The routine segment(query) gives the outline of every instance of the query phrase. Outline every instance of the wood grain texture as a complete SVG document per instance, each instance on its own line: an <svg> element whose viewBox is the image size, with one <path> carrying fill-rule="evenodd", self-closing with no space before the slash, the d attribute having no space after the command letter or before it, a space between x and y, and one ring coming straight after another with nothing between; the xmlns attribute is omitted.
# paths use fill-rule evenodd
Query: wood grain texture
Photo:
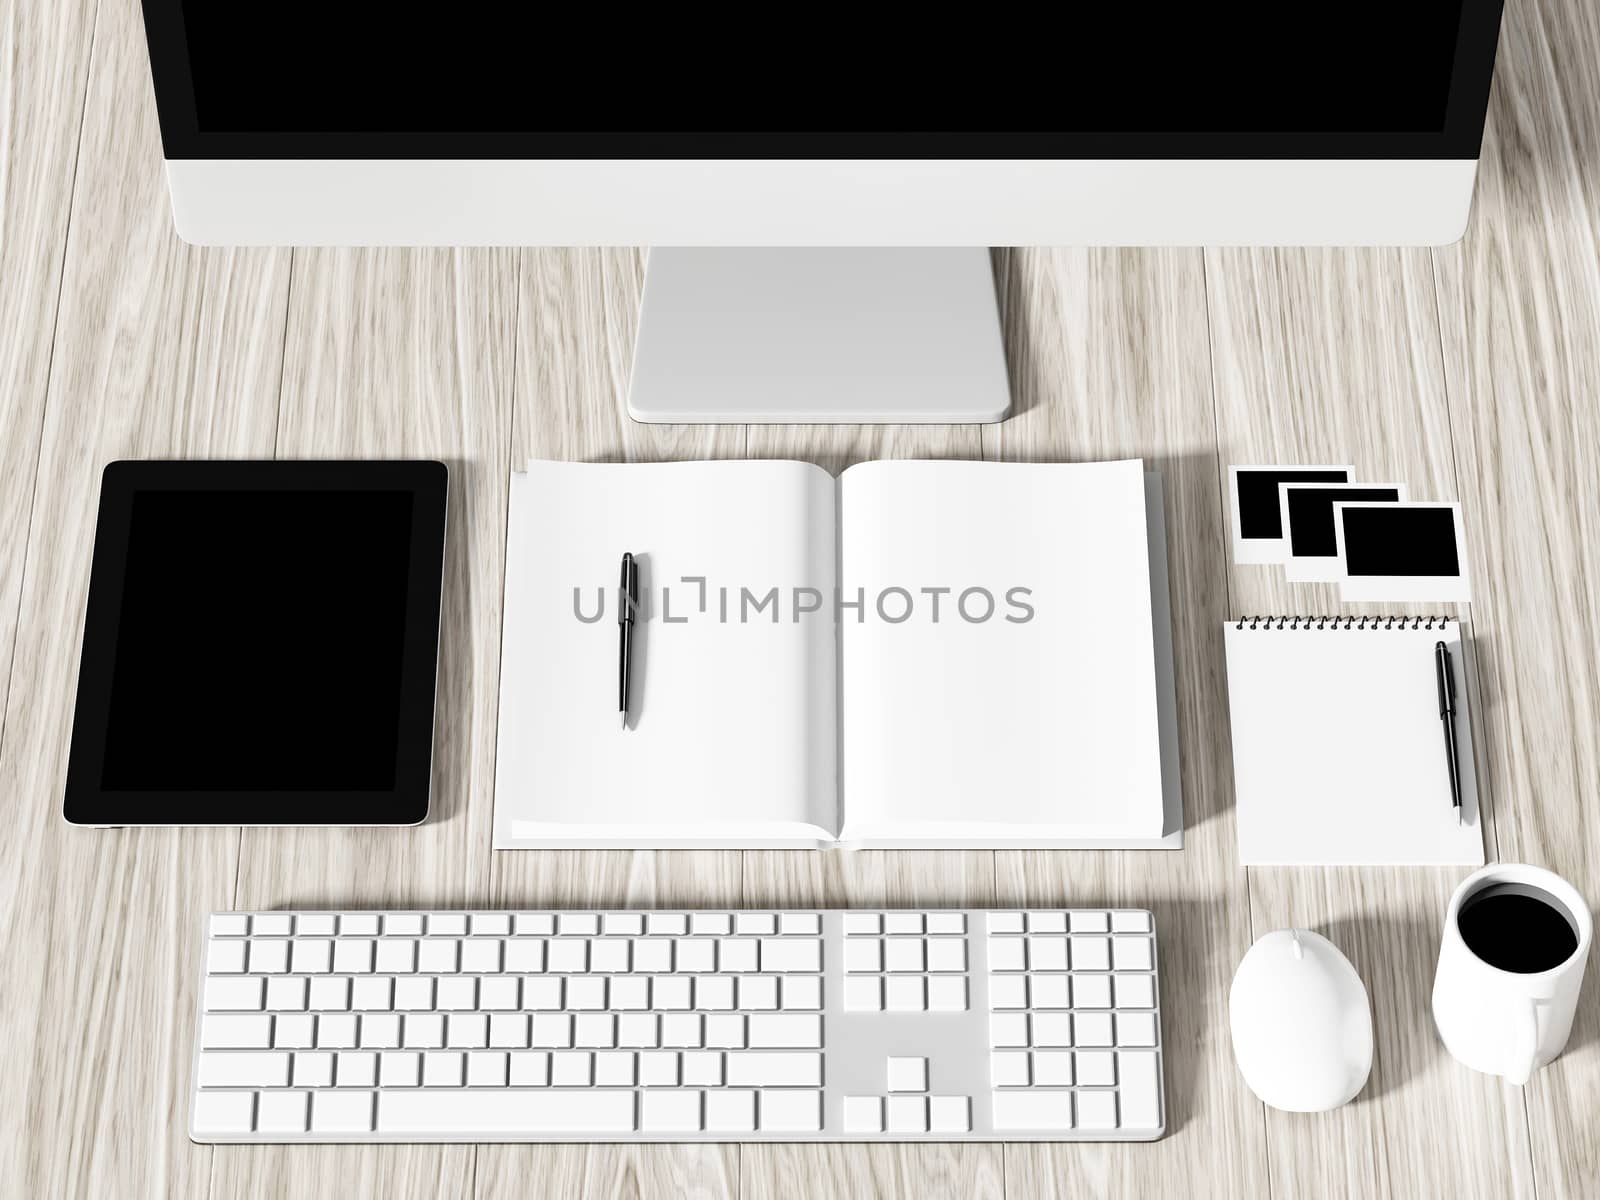
<svg viewBox="0 0 1600 1200"><path fill-rule="evenodd" d="M0 775L8 834L0 845L0 920L6 954L28 968L9 972L0 1000L0 1020L11 1065L0 1109L0 1176L8 1193L33 1196L194 1195L206 1192L210 1151L190 1144L185 1133L202 912L231 901L237 837L227 830L80 830L63 825L60 813L100 471L119 457L222 457L271 453L288 256L269 252L203 252L179 245L172 232L149 85L141 59L125 52L141 35L136 3L106 0L89 74L81 159L58 310L51 304L56 345L44 415L35 504L42 517L29 541ZM93 945L97 956L63 952Z"/></svg>
<svg viewBox="0 0 1600 1200"><path fill-rule="evenodd" d="M1217 388L1217 434L1222 467L1231 462L1350 462L1364 478L1407 481L1414 499L1459 497L1428 251L1208 251L1207 276ZM1294 926L1317 928L1344 950L1367 982L1377 1021L1374 1073L1359 1101L1328 1114L1304 1118L1266 1109L1274 1194L1294 1195L1321 1181L1334 1180L1361 1194L1495 1196L1527 1194L1531 1188L1521 1098L1495 1081L1476 1075L1441 1055L1428 1010L1444 905L1467 869L1249 869L1253 934ZM1230 587L1235 614L1326 612L1335 598L1330 585L1289 585L1275 569L1234 567ZM1472 497L1462 495L1469 532L1484 520ZM1414 1149L1422 1136L1438 1153L1419 1158Z"/></svg>
<svg viewBox="0 0 1600 1200"><path fill-rule="evenodd" d="M96 0L44 4L7 0L0 7L0 282L0 515L0 689L5 696L13 649L50 364L89 60ZM0 745L4 736L4 718L0 715Z"/></svg>
<svg viewBox="0 0 1600 1200"><path fill-rule="evenodd" d="M1600 18L1592 4L1512 0L1507 9L1474 216L1463 243L1435 252L1446 376L1463 490L1482 511L1474 586L1485 732L1502 859L1547 865L1574 883L1595 908L1600 907L1600 837L1592 816L1600 784L1600 573L1594 552L1600 528L1600 416L1600 249ZM1600 957L1592 954L1568 1051L1526 1088L1534 1176L1540 1198L1600 1196Z"/></svg>
<svg viewBox="0 0 1600 1200"><path fill-rule="evenodd" d="M1584 816L1600 788L1600 489L1600 16L1587 0L1509 0L1473 224L1462 244L1438 251L1001 251L995 258L1017 413L1000 427L643 426L628 420L624 405L645 257L641 250L202 252L174 240L135 0L0 0L0 787L9 820L0 848L0 942L15 970L0 993L0 1027L11 1070L0 1104L0 1190L31 1196L236 1195L1047 1196L1596 1196L1600 1184L1600 960L1591 965L1570 1051L1522 1093L1458 1067L1436 1042L1426 1006L1444 901L1462 871L1243 869L1237 864L1220 619L1243 611L1321 611L1334 592L1228 566L1222 483L1229 462L1335 460L1465 504L1475 599L1469 688L1493 853L1552 866L1600 902L1600 839ZM530 457L628 461L741 456L806 458L832 470L884 456L1064 460L1139 456L1165 476L1187 843L1183 853L937 852L489 852L508 471ZM1171 1134L1153 1145L197 1147L184 1134L201 916L212 907L411 903L580 906L1105 903L1149 904L1160 927ZM432 822L402 831L73 830L58 821L100 469L116 456L441 456L452 470ZM1322 929L1352 957L1372 992L1378 1051L1372 1081L1354 1105L1301 1118L1264 1110L1242 1086L1227 1043L1227 981L1253 935L1290 924Z"/></svg>

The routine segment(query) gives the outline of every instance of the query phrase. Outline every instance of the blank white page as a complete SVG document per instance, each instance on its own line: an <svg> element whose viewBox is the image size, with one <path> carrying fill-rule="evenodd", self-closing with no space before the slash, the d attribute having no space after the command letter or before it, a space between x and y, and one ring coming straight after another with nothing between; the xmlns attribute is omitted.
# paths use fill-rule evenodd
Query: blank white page
<svg viewBox="0 0 1600 1200"><path fill-rule="evenodd" d="M841 586L846 600L864 592L866 611L841 617L844 840L887 844L988 844L1104 838L1155 839L1163 833L1163 801L1143 465L1136 460L1106 463L875 462L850 468L840 479ZM902 623L886 621L877 609L877 597L895 587L910 592L916 607ZM966 618L959 609L960 592L983 587L996 599L996 614L981 622L982 596L971 595ZM1023 612L1005 599L1012 588L1027 588L1032 619L1009 621ZM935 623L927 589L948 588ZM890 593L887 612L897 617L904 602Z"/></svg>
<svg viewBox="0 0 1600 1200"><path fill-rule="evenodd" d="M825 471L800 462L711 462L650 464L533 463L512 478L503 631L494 846L626 845L634 846L816 845L836 834L836 645L829 608L795 622L792 599L795 587L811 587L831 598L836 566L835 483ZM638 555L646 612L637 627L630 729L619 728L617 590L623 551ZM778 603L740 621L740 593L747 587L759 601L774 587ZM593 615L605 591L604 618L587 624L574 615L574 588L584 615ZM732 589L729 619L721 618L722 588Z"/></svg>
<svg viewBox="0 0 1600 1200"><path fill-rule="evenodd" d="M1243 865L1480 865L1484 862L1460 626L1452 620L1440 628L1278 628L1275 618L1271 628L1224 624L1240 857ZM1436 679L1435 646L1442 639L1450 651L1455 676L1457 749L1461 769L1464 820L1459 823L1452 803Z"/></svg>

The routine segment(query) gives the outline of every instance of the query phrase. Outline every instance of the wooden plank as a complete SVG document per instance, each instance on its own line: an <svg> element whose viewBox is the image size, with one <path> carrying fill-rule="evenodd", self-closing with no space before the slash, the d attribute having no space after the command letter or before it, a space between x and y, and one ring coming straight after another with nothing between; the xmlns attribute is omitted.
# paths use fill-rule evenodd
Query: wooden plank
<svg viewBox="0 0 1600 1200"><path fill-rule="evenodd" d="M1056 461L1138 457L1163 474L1186 838L1182 852L1002 852L997 855L997 903L1004 905L1129 904L1153 908L1160 939L1168 1135L1156 1144L1010 1144L1006 1156L1007 1195L1184 1194L1205 1179L1213 1195L1264 1195L1265 1151L1259 1107L1240 1082L1220 1028L1231 970L1249 943L1244 881L1235 864L1219 628L1225 609L1225 550L1217 490L1202 259L1195 251L1012 250L1000 263L1009 357L1019 414L984 433L990 458Z"/></svg>
<svg viewBox="0 0 1600 1200"><path fill-rule="evenodd" d="M45 287L49 298L3 289L6 329L18 322L55 341L39 456L37 511L22 579L14 674L0 764L0 793L9 799L7 836L0 845L0 940L14 969L0 998L0 1021L11 1053L8 1086L0 1103L0 1176L18 1196L204 1194L211 1154L187 1138L188 1092L202 915L231 899L236 836L228 830L82 830L63 825L60 811L101 469L115 458L262 455L272 448L288 255L261 251L201 251L179 245L172 231L137 6L129 0L110 0L102 7L88 79L81 161L57 310L48 274L48 246L7 245L30 290ZM84 86L76 17L34 4L22 20L67 21L46 40L35 27L7 46L8 76L38 90L40 77L63 76L26 100L39 111L3 120L63 122L75 146L76 107L55 92ZM58 149L11 143L8 182L37 167L49 196L19 195L18 236L48 239L42 211L70 205ZM38 348L11 341L7 386L25 390L45 384ZM39 397L23 396L16 419L38 421ZM29 313L11 310L11 303L38 303Z"/></svg>
<svg viewBox="0 0 1600 1200"><path fill-rule="evenodd" d="M914 1197L918 1200L995 1200L1008 1193L997 1145L978 1143L932 1144L767 1144L746 1146L740 1192L744 1200L804 1196L811 1200L866 1197Z"/></svg>
<svg viewBox="0 0 1600 1200"><path fill-rule="evenodd" d="M1581 0L1513 0L1507 6L1474 215L1464 242L1435 252L1445 365L1462 491L1476 501L1474 585L1482 708L1502 859L1545 865L1572 881L1594 906L1600 898L1600 846L1591 817L1600 772L1600 673L1591 650L1600 642L1600 574L1594 551L1600 504L1594 481L1600 472L1600 342L1600 191L1592 167L1600 142L1600 13ZM1540 1198L1600 1195L1600 982L1591 964L1567 1052L1525 1088L1534 1176Z"/></svg>
<svg viewBox="0 0 1600 1200"><path fill-rule="evenodd" d="M0 703L7 694L40 446L41 428L56 321L97 0L44 4L5 0L0 9L0 161L0 393L0 553ZM0 711L0 745L4 736L4 716Z"/></svg>
<svg viewBox="0 0 1600 1200"><path fill-rule="evenodd" d="M1414 498L1463 499L1469 536L1484 520L1475 496L1458 490L1429 254L1422 250L1207 252L1209 304L1217 378L1219 477L1235 462L1351 462L1362 478L1406 481ZM1342 1179L1344 1191L1406 1195L1500 1196L1527 1193L1532 1183L1519 1097L1448 1062L1432 1028L1429 999L1444 902L1466 869L1250 868L1252 933L1294 926L1314 928L1330 937L1354 962L1372 998L1376 1049L1373 1071L1362 1101L1310 1119L1267 1109L1273 1193L1293 1197ZM1231 571L1234 613L1316 613L1332 611L1442 611L1453 606L1339 606L1333 585L1288 585L1274 568L1245 566Z"/></svg>
<svg viewBox="0 0 1600 1200"><path fill-rule="evenodd" d="M650 461L742 456L745 445L744 426L659 426L634 423L626 414L626 394L644 266L644 252L627 248L598 250L527 250L519 274L519 309L512 465L519 470L530 458L588 461ZM510 851L492 855L492 893L497 905L613 908L740 905L739 851L597 851ZM527 1178L558 1179L601 1186L602 1181L626 1180L643 1194L733 1195L738 1185L738 1146L686 1144L647 1146L484 1146L479 1155L478 1196L513 1194Z"/></svg>
<svg viewBox="0 0 1600 1200"><path fill-rule="evenodd" d="M280 457L433 457L447 462L450 478L440 662L436 706L432 815L421 827L392 829L249 829L241 837L237 908L455 906L486 902L499 648L498 639L510 432L516 252L482 250L327 250L295 252L276 454ZM470 1189L477 1148L471 1146L357 1145L324 1148L310 1155L302 1147L223 1148L215 1152L214 1195L248 1194L265 1180L293 1195L344 1194L357 1187L388 1196L462 1194Z"/></svg>

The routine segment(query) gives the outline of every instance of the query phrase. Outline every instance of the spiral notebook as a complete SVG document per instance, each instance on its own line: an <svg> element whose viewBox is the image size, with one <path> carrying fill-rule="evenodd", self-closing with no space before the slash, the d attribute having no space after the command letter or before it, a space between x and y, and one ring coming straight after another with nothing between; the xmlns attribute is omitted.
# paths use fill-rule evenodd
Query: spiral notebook
<svg viewBox="0 0 1600 1200"><path fill-rule="evenodd" d="M1225 639L1240 858L1244 865L1482 865L1484 858L1460 622L1449 618L1270 617L1225 622ZM1435 669L1435 646L1443 640L1450 654L1456 679L1456 730L1463 803L1459 819L1453 807Z"/></svg>

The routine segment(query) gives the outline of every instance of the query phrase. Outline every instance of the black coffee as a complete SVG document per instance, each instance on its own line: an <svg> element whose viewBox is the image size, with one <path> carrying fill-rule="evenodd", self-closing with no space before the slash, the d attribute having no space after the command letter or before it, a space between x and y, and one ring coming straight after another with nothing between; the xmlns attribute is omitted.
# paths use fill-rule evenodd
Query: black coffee
<svg viewBox="0 0 1600 1200"><path fill-rule="evenodd" d="M1468 948L1483 961L1506 972L1535 973L1551 969L1566 961L1577 949L1578 940L1575 925L1563 906L1548 894L1524 884L1495 884L1469 897L1458 912L1458 928Z"/></svg>

